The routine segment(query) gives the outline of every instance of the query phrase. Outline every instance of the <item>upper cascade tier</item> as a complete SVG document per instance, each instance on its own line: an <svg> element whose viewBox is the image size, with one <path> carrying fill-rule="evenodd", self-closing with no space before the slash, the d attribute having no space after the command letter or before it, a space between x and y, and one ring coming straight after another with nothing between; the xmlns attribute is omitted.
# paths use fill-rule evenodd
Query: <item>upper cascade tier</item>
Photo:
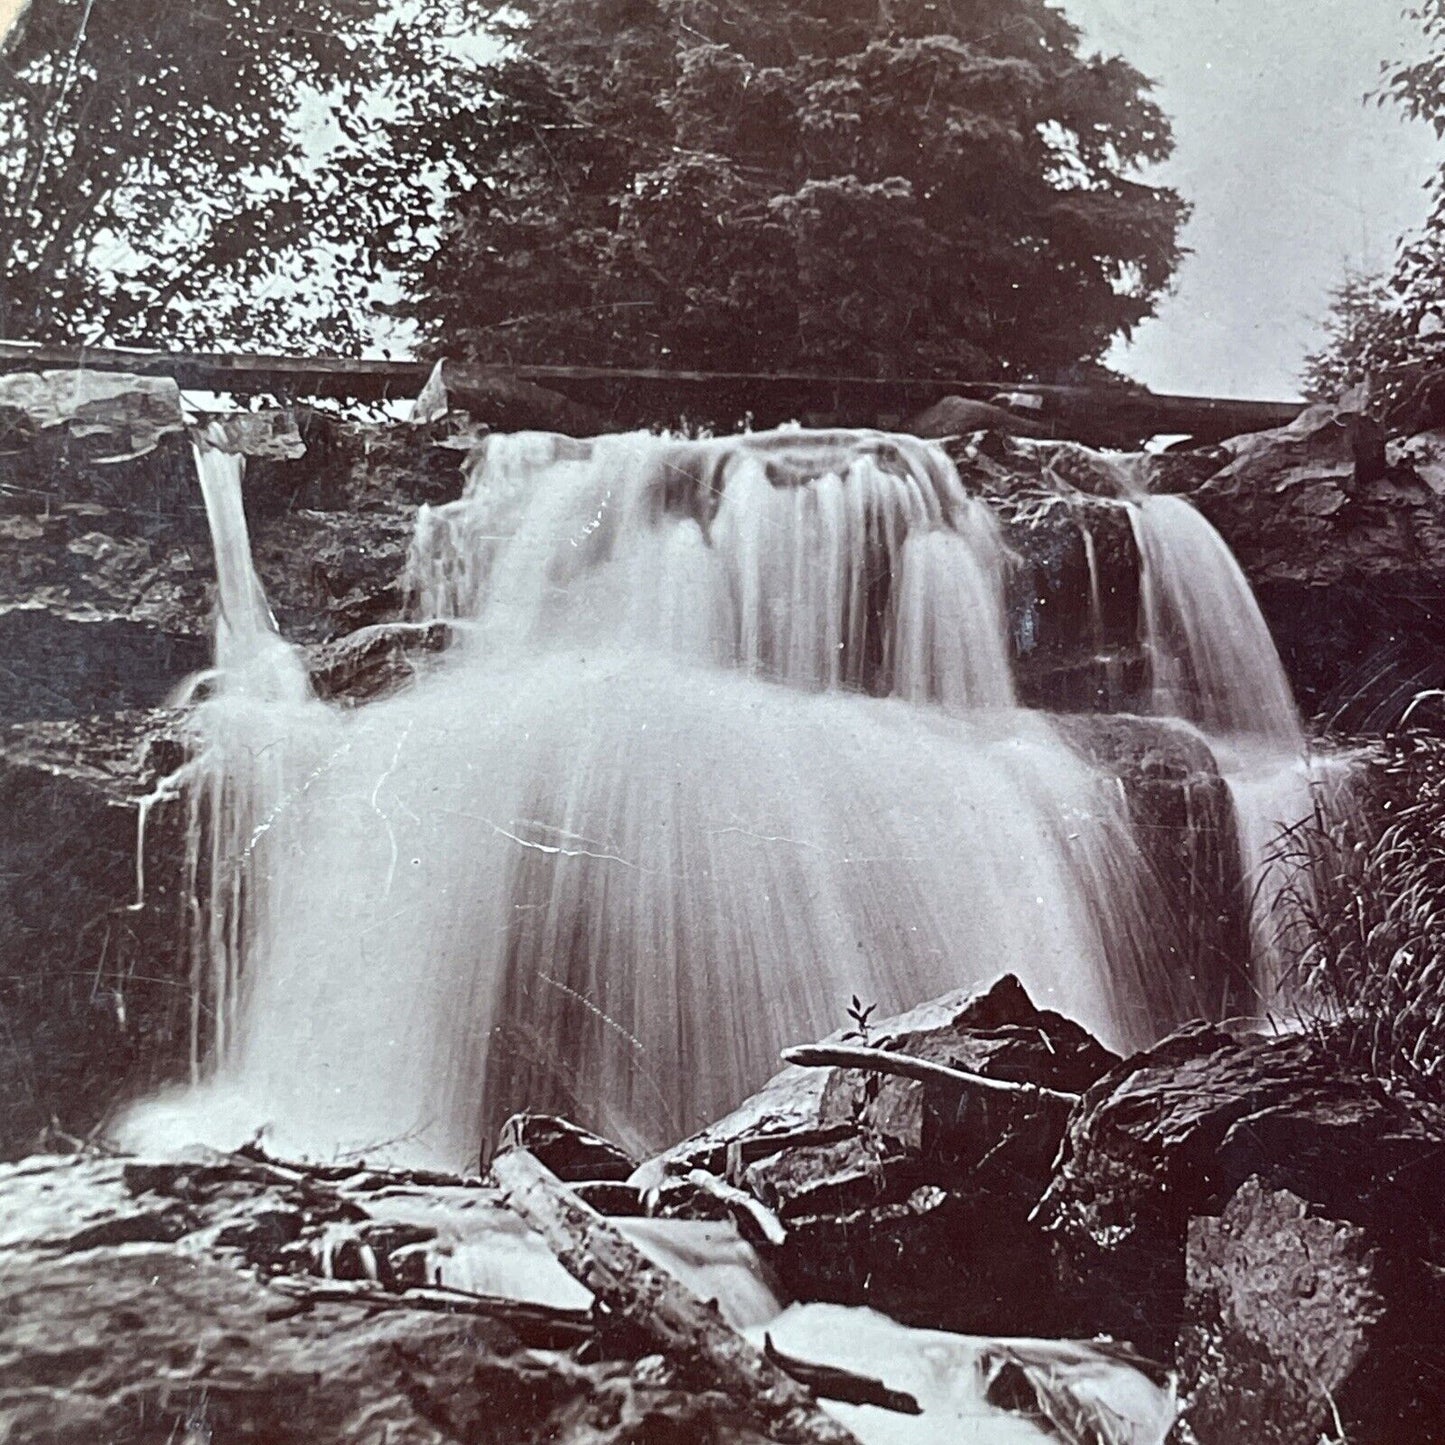
<svg viewBox="0 0 1445 1445"><path fill-rule="evenodd" d="M1281 662L1242 571L1212 526L1182 498L1148 495L1141 460L1038 444L1042 484L1002 502L967 484L943 448L911 437L864 431L782 431L691 441L637 434L583 441L542 433L490 436L472 458L462 499L420 512L406 583L418 617L471 622L489 650L518 650L566 641L644 644L696 662L736 667L798 688L842 688L965 709L1032 703L1056 710L1132 711L1188 720L1209 733L1298 751L1304 738ZM1057 681L1070 670L1085 677L1084 687Z"/></svg>
<svg viewBox="0 0 1445 1445"><path fill-rule="evenodd" d="M602 641L662 648L681 660L734 667L803 689L843 688L965 707L1007 707L1014 703L1002 590L1007 553L990 510L965 493L953 464L936 446L880 433L780 432L692 443L634 435L581 443L539 434L491 437L474 461L462 500L420 515L407 578L419 611L425 617L474 620L492 650Z"/></svg>

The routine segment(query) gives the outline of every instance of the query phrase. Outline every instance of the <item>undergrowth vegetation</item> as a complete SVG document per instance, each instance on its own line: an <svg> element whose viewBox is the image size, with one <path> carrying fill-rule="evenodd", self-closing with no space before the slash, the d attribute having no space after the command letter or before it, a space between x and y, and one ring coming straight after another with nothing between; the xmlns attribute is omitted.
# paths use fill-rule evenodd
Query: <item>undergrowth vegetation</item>
<svg viewBox="0 0 1445 1445"><path fill-rule="evenodd" d="M1437 740L1404 739L1382 766L1384 800L1371 816L1364 808L1317 797L1313 814L1283 836L1276 855L1293 877L1276 902L1279 938L1292 965L1284 986L1303 1025L1340 1057L1374 1077L1436 1097L1445 1097L1445 750ZM1434 766L1420 768L1418 753L1432 751Z"/></svg>

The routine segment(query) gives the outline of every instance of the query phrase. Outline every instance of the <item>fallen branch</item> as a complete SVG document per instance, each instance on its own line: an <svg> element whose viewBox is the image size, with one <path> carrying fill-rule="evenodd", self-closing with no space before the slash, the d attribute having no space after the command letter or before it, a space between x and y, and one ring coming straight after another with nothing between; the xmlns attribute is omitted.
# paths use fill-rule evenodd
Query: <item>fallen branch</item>
<svg viewBox="0 0 1445 1445"><path fill-rule="evenodd" d="M815 1397L722 1320L715 1306L703 1302L667 1273L657 1267L525 1149L515 1148L497 1154L491 1169L509 1207L542 1236L564 1268L591 1291L596 1301L651 1338L665 1355L757 1414L766 1424L771 1438L794 1445L859 1445L853 1435L819 1408Z"/></svg>
<svg viewBox="0 0 1445 1445"><path fill-rule="evenodd" d="M857 1374L837 1367L805 1361L785 1354L775 1346L770 1335L764 1334L764 1355L798 1382L808 1386L819 1397L857 1405L869 1405L898 1413L920 1416L923 1412L916 1398L909 1394L891 1389L878 1379Z"/></svg>
<svg viewBox="0 0 1445 1445"><path fill-rule="evenodd" d="M572 1309L442 1288L416 1288L393 1292L369 1281L324 1280L313 1276L279 1275L267 1281L270 1287L305 1308L325 1304L350 1304L377 1310L414 1310L493 1319L511 1328L525 1347L539 1349L567 1349L593 1338L598 1324L587 1309Z"/></svg>
<svg viewBox="0 0 1445 1445"><path fill-rule="evenodd" d="M368 1164L363 1160L338 1164L307 1163L294 1166L265 1152L257 1140L234 1150L231 1156L275 1171L278 1179L285 1177L295 1182L305 1178L330 1183L343 1184L355 1189L398 1186L480 1188L483 1182L479 1174L463 1175L442 1171Z"/></svg>
<svg viewBox="0 0 1445 1445"><path fill-rule="evenodd" d="M964 1089L1055 1101L1072 1105L1078 1102L1080 1095L1023 1082L996 1079L977 1073L890 1050L861 1046L817 1044L786 1048L781 1055L784 1062L805 1067L839 1067L906 1077L924 1082L946 1082Z"/></svg>
<svg viewBox="0 0 1445 1445"><path fill-rule="evenodd" d="M781 1245L786 1242L787 1232L777 1215L745 1190L739 1189L702 1169L693 1169L684 1176L688 1183L723 1203L735 1217L741 1216L743 1221L750 1221L762 1238L771 1245Z"/></svg>

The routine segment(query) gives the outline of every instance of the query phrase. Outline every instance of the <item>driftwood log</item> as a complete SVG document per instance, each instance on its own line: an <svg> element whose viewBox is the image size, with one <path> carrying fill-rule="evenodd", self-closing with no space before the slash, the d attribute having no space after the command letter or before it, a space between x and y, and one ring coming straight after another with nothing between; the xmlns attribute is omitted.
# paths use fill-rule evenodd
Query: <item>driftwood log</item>
<svg viewBox="0 0 1445 1445"><path fill-rule="evenodd" d="M509 1149L492 1159L492 1172L510 1207L541 1235L565 1269L592 1292L596 1301L651 1338L665 1356L686 1366L697 1379L735 1399L754 1412L773 1439L793 1445L859 1445L854 1435L820 1409L815 1395L730 1327L712 1304L704 1303L666 1272L657 1267L525 1149Z"/></svg>
<svg viewBox="0 0 1445 1445"><path fill-rule="evenodd" d="M1077 1094L1027 1083L998 1079L887 1049L858 1046L817 1044L793 1047L782 1051L783 1062L806 1067L839 1067L899 1076L926 1082L945 1082L964 1089L1075 1104L1081 1097Z"/></svg>
<svg viewBox="0 0 1445 1445"><path fill-rule="evenodd" d="M374 1312L408 1310L470 1316L498 1321L511 1329L525 1348L563 1350L590 1342L596 1336L597 1324L587 1309L573 1309L443 1288L409 1288L398 1293L370 1281L320 1279L307 1275L279 1275L267 1282L272 1289L285 1296L290 1305L283 1314L294 1314L321 1305L349 1304Z"/></svg>

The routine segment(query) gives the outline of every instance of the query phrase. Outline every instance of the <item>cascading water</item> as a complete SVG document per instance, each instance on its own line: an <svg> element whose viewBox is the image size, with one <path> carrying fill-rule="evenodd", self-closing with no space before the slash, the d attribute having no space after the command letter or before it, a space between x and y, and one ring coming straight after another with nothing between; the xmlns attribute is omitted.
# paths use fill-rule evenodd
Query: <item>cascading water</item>
<svg viewBox="0 0 1445 1445"><path fill-rule="evenodd" d="M1185 500L1171 495L1134 499L1130 511L1141 560L1142 624L1151 667L1153 712L1196 722L1210 737L1235 805L1244 886L1251 891L1259 998L1268 1002L1279 988L1285 964L1276 940L1282 922L1280 898L1291 879L1275 857L1280 833L1308 816L1318 793L1328 805L1343 783L1348 768L1334 759L1308 756L1304 734L1274 642L1241 568L1214 528Z"/></svg>
<svg viewBox="0 0 1445 1445"><path fill-rule="evenodd" d="M1153 712L1194 722L1209 735L1227 738L1255 738L1277 751L1302 753L1304 733L1271 635L1241 569L1219 534L1193 506L1177 496L1142 497L1131 504L1131 518L1140 555L1143 628L1150 657Z"/></svg>
<svg viewBox="0 0 1445 1445"><path fill-rule="evenodd" d="M171 1127L223 1144L265 1128L274 1147L310 1156L362 1151L467 1165L504 1115L522 1106L563 1112L639 1148L678 1137L733 1105L774 1070L781 1046L831 1031L854 992L888 1013L967 982L1014 971L1039 1001L1079 1018L1115 1046L1138 1045L1221 996L1211 980L1171 975L1150 945L1161 906L1116 780L1073 747L1045 715L1016 708L1003 598L1010 557L990 509L967 494L941 449L886 434L783 432L700 443L631 435L583 443L550 436L492 437L474 460L462 500L420 513L406 579L418 616L451 622L456 643L405 692L347 711L312 696L299 658L277 635L249 562L236 461L204 450L199 463L217 545L221 616L217 672L195 714L192 886L200 900L198 992L212 1021L210 1080L179 1102L146 1106L129 1128L151 1139ZM1253 599L1220 583L1215 612L1155 587L1156 688L1208 729L1219 715L1282 730L1285 683L1247 697L1216 633ZM1186 503L1138 505L1140 548L1154 581L1224 547Z"/></svg>

